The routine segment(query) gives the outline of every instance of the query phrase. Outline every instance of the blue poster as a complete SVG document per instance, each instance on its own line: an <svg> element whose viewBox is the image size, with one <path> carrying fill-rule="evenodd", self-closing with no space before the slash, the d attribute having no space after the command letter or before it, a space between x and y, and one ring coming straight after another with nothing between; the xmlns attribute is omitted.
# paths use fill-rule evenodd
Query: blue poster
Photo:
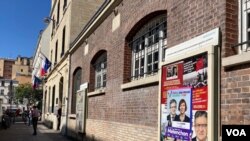
<svg viewBox="0 0 250 141"><path fill-rule="evenodd" d="M167 91L167 103L169 103L167 108L168 110L167 121L165 131L165 136L177 139L186 140L190 140L192 136L192 92L191 88L181 88L177 89L171 89Z"/></svg>

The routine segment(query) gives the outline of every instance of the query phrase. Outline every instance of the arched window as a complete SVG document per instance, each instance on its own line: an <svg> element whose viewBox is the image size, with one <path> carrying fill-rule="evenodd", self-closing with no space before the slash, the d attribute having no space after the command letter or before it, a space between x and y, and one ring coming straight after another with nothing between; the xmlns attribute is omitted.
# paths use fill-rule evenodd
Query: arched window
<svg viewBox="0 0 250 141"><path fill-rule="evenodd" d="M238 17L240 18L239 23L238 22L239 28L238 33L240 38L239 39L239 44L234 47L239 47L239 54L243 53L248 52L250 51L250 42L249 44L250 36L250 1L248 0L239 0L238 2L239 4L239 8L238 6L239 11L239 15Z"/></svg>
<svg viewBox="0 0 250 141"><path fill-rule="evenodd" d="M98 88L106 87L106 76L107 60L107 53L103 53L95 62L93 65L94 65L95 73L95 89L100 89Z"/></svg>
<svg viewBox="0 0 250 141"><path fill-rule="evenodd" d="M63 86L64 88L63 82L64 84L63 77L60 78L59 87L59 101L58 105L61 106L63 106L61 105L66 103L62 103L63 91Z"/></svg>
<svg viewBox="0 0 250 141"><path fill-rule="evenodd" d="M143 25L138 31L134 34L129 42L129 48L130 46L132 52L131 57L131 80L134 80L147 77L155 74L158 73L159 62L161 61L163 52L163 46L167 44L163 40L167 37L166 30L167 23L166 20L166 14L163 14L156 16Z"/></svg>
<svg viewBox="0 0 250 141"><path fill-rule="evenodd" d="M71 108L71 114L75 114L76 112L76 96L77 90L81 89L80 88L81 82L82 69L80 68L78 68L74 71L73 76L73 85L72 89L73 87L72 93Z"/></svg>
<svg viewBox="0 0 250 141"><path fill-rule="evenodd" d="M91 62L91 75L90 73L91 79L90 83L92 83L92 85L90 86L92 86L91 90L94 90L106 87L106 82L107 66L107 52L103 50L99 52L95 55L95 56Z"/></svg>

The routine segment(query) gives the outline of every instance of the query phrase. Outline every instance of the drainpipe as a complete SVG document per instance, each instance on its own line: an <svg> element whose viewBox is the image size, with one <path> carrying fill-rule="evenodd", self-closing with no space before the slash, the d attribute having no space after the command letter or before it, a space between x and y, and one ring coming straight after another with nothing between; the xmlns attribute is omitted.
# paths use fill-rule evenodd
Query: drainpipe
<svg viewBox="0 0 250 141"><path fill-rule="evenodd" d="M70 65L71 57L69 52L68 55L68 61L69 59L68 64L69 64L68 73L68 93L67 97L66 101L67 99L66 113L66 122L65 135L68 136L68 120L69 116L68 118L69 112L69 103L70 89L70 74L71 70L70 67L71 69Z"/></svg>

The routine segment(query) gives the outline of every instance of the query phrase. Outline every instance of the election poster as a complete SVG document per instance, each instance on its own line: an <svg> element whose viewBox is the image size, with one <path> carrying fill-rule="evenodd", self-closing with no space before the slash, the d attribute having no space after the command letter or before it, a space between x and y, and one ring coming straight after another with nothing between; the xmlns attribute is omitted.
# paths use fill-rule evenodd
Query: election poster
<svg viewBox="0 0 250 141"><path fill-rule="evenodd" d="M208 64L207 53L208 52L193 56L162 66L161 91L161 137L163 141L169 140L173 140L186 141L195 140L197 135L198 130L206 130L207 126L208 95L208 82L207 84ZM197 118L202 119L200 123L195 123L199 120L194 120ZM207 139L207 131L203 131L206 133L202 136ZM202 118L199 117L204 117L204 121Z"/></svg>

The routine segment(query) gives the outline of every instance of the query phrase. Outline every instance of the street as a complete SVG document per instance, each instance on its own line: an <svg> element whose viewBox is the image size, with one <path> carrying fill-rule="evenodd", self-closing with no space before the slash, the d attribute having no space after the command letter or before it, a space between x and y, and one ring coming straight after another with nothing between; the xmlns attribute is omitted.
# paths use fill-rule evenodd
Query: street
<svg viewBox="0 0 250 141"><path fill-rule="evenodd" d="M71 141L71 140L60 134L59 131L54 131L56 130L49 129L40 122L38 123L37 130L37 135L32 135L33 131L33 127L28 125L21 121L21 117L19 117L15 120L17 121L13 124L11 124L10 128L4 129L1 126L0 131L0 140L3 141L60 141Z"/></svg>

